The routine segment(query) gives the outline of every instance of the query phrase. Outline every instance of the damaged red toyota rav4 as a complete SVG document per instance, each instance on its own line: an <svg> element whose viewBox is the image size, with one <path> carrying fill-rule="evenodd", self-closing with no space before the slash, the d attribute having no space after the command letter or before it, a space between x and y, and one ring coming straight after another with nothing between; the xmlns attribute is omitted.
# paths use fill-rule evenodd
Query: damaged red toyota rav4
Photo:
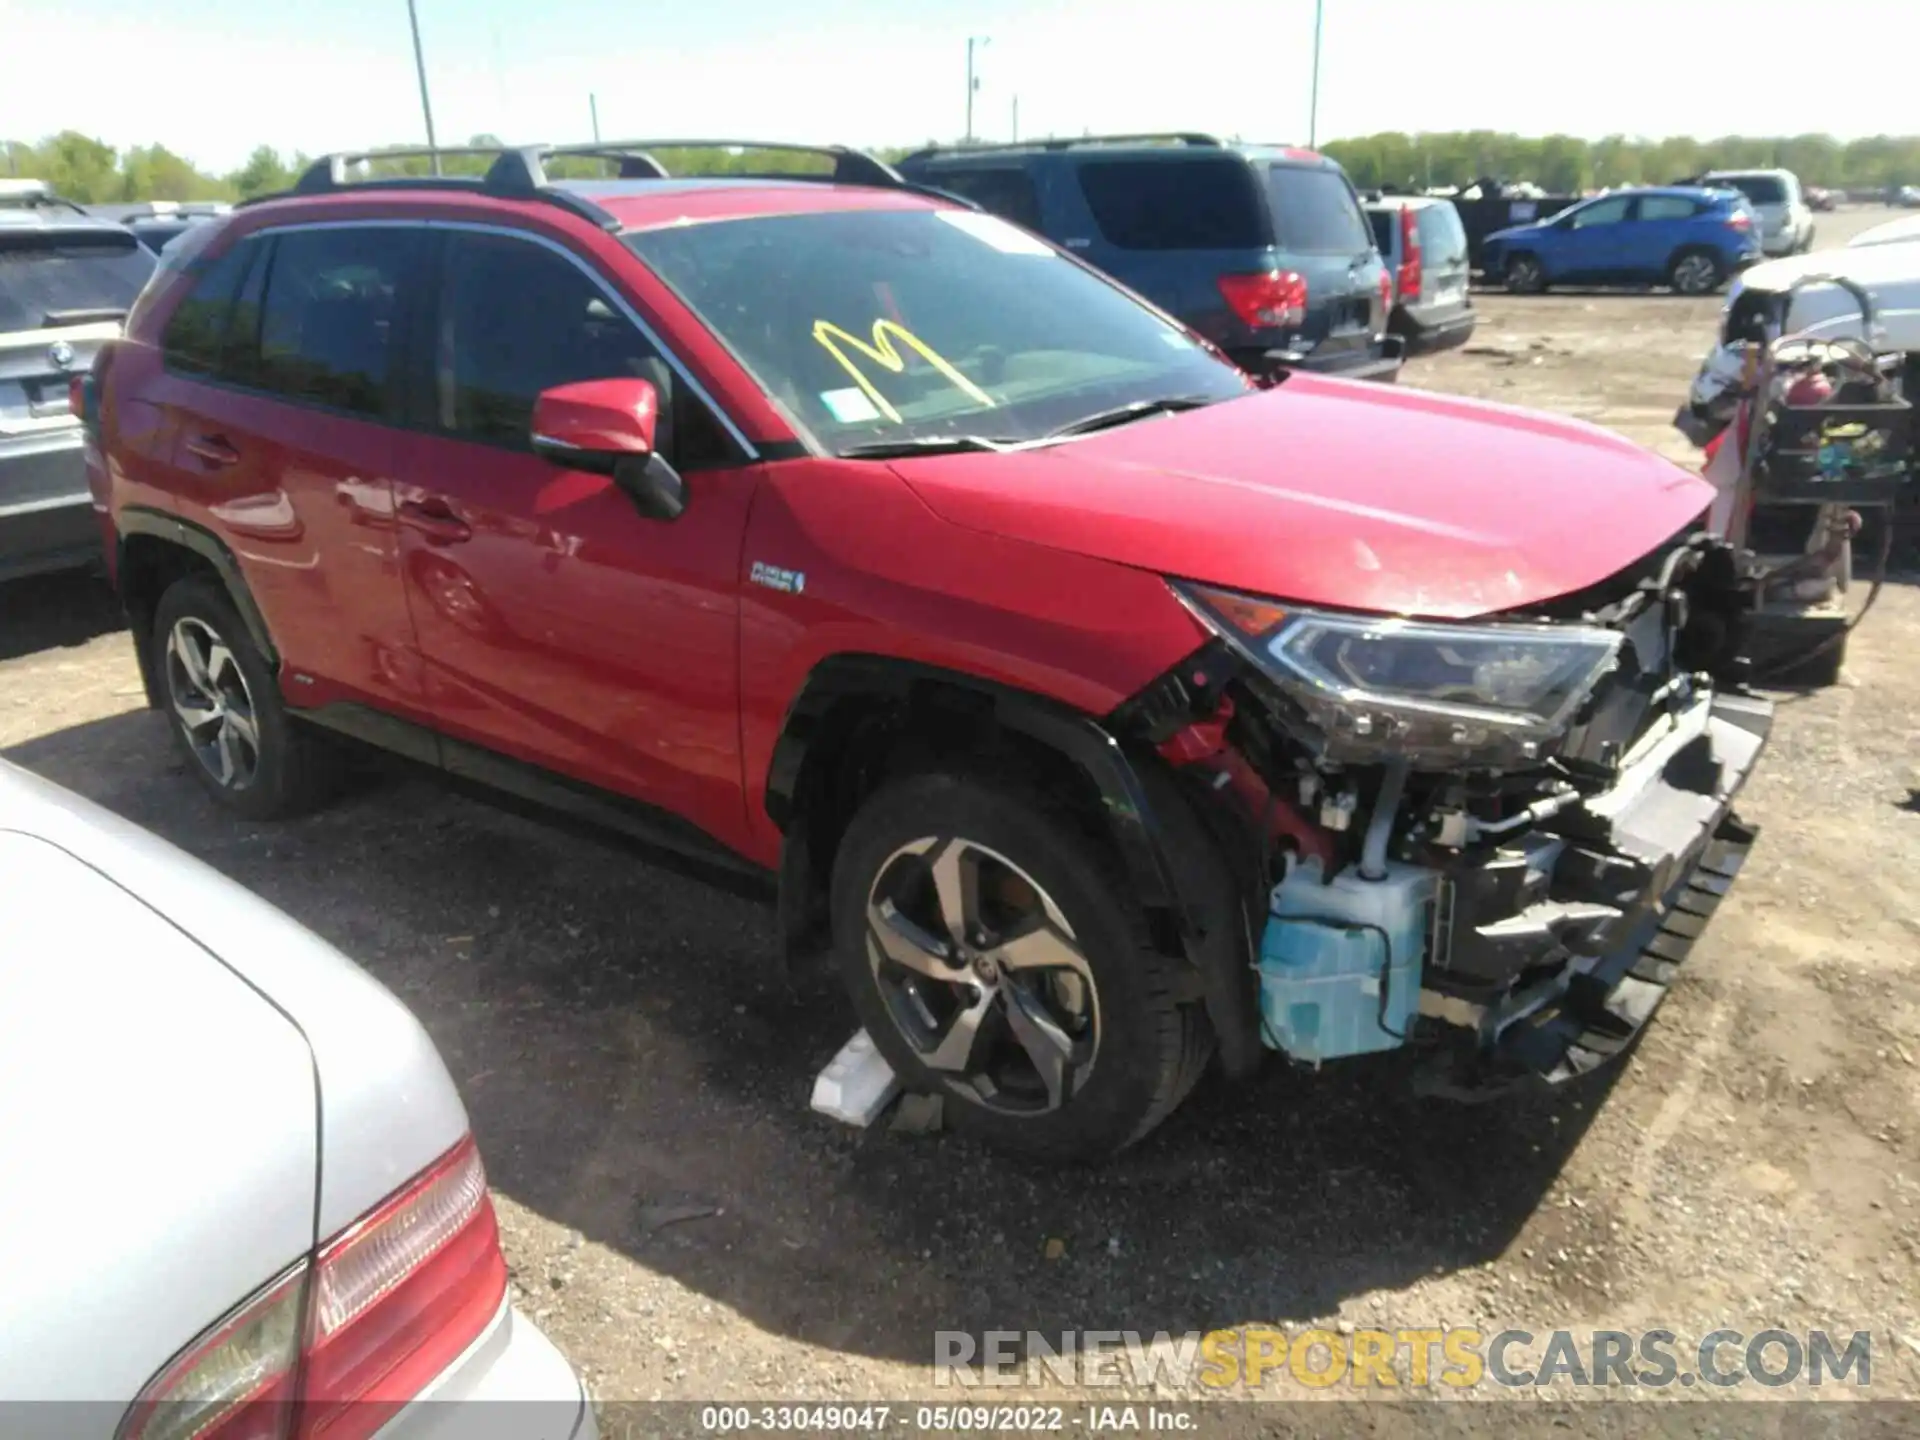
<svg viewBox="0 0 1920 1440"><path fill-rule="evenodd" d="M244 817L279 816L322 797L341 733L668 845L775 876L785 957L831 957L863 1025L909 1087L944 1095L949 1119L1006 1148L1063 1160L1110 1154L1166 1118L1213 1058L1233 1081L1274 1051L1311 1064L1408 1047L1422 1085L1463 1097L1567 1079L1618 1055L1652 1013L1753 840L1730 807L1765 741L1771 709L1741 688L1744 593L1737 555L1704 533L1705 483L1590 424L1298 372L1255 377L1072 255L853 151L824 151L818 175L673 175L700 146L661 143L502 151L483 180L356 180L346 157L178 242L75 401L86 419L92 480L150 695L206 789ZM618 173L580 182L547 175L592 156Z"/></svg>

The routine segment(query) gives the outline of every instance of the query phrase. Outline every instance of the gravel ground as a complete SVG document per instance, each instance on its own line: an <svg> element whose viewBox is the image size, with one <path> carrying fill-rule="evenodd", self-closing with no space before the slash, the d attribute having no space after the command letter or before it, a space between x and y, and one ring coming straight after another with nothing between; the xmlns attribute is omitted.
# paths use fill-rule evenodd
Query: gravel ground
<svg viewBox="0 0 1920 1440"><path fill-rule="evenodd" d="M956 1138L852 1133L807 1112L809 1081L850 1029L848 1009L832 994L794 999L772 980L772 913L751 896L384 767L327 812L285 827L238 824L204 801L142 703L132 653L106 596L84 579L0 588L0 752L150 826L284 908L373 970L422 1016L464 1092L495 1188L517 1295L608 1398L940 1398L929 1372L934 1330L1209 1329L1250 1323L1515 1328L1872 1330L1874 1396L1920 1397L1920 890L1920 776L1913 743L1920 679L1911 659L1920 595L1910 577L1892 584L1854 643L1845 684L1788 700L1743 810L1766 829L1746 872L1631 1062L1595 1084L1526 1104L1465 1108L1408 1098L1393 1060L1345 1062L1315 1075L1275 1065L1243 1091L1210 1085L1150 1140L1100 1172L1049 1173L1001 1160ZM1581 415L1687 459L1666 423L1710 337L1718 303L1658 296L1484 297L1480 330L1466 349L1410 367L1406 382ZM1347 1409L1329 1432L1390 1433ZM1827 233L1880 215L1822 217Z"/></svg>

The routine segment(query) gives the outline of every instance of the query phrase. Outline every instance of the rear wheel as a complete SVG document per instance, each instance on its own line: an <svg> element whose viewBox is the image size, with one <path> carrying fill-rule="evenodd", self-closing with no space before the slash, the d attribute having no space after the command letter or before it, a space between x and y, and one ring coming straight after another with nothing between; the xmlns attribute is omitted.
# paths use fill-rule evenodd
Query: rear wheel
<svg viewBox="0 0 1920 1440"><path fill-rule="evenodd" d="M211 580L190 576L171 585L156 607L151 638L156 673L160 675L171 729L196 778L220 804L250 819L271 819L299 813L324 796L334 775L333 758L321 739L290 721L273 676L221 586Z"/></svg>
<svg viewBox="0 0 1920 1440"><path fill-rule="evenodd" d="M1543 292L1547 287L1544 269L1537 257L1525 252L1509 256L1504 268L1504 281L1507 291L1516 294L1535 294Z"/></svg>
<svg viewBox="0 0 1920 1440"><path fill-rule="evenodd" d="M1703 250L1686 250L1676 256L1670 264L1668 277L1671 288L1679 294L1696 297L1710 294L1719 288L1724 278L1720 262L1711 252Z"/></svg>
<svg viewBox="0 0 1920 1440"><path fill-rule="evenodd" d="M1080 1161L1104 1157L1145 1135L1186 1097L1211 1052L1212 1036L1198 1002L1179 999L1174 964L1147 944L1143 917L1098 841L1068 816L981 778L933 772L903 780L875 794L856 815L836 856L833 885L835 947L845 984L865 1027L907 1088L943 1096L952 1125L1003 1149L1042 1159Z"/></svg>

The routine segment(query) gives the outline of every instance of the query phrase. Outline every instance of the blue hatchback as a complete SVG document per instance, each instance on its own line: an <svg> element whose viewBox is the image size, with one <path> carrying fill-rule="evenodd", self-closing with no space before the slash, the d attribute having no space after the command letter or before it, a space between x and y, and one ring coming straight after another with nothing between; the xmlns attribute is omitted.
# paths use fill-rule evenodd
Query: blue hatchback
<svg viewBox="0 0 1920 1440"><path fill-rule="evenodd" d="M1615 192L1587 201L1540 221L1495 232L1483 242L1483 263L1487 276L1501 280L1514 293L1535 293L1555 284L1601 284L1666 285L1686 296L1712 294L1738 271L1762 258L1762 241L1746 201L1735 191L1687 187L1664 187Z"/></svg>

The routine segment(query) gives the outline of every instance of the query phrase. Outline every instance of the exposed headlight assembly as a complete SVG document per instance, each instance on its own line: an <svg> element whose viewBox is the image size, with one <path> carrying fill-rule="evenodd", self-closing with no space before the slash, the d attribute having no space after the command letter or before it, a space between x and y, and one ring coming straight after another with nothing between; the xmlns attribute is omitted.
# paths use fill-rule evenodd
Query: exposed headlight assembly
<svg viewBox="0 0 1920 1440"><path fill-rule="evenodd" d="M1320 733L1329 758L1366 762L1394 754L1423 766L1523 766L1544 757L1565 734L1588 694L1613 665L1623 637L1611 630L1561 624L1429 622L1318 611L1184 582L1172 586L1184 603L1272 680Z"/></svg>

